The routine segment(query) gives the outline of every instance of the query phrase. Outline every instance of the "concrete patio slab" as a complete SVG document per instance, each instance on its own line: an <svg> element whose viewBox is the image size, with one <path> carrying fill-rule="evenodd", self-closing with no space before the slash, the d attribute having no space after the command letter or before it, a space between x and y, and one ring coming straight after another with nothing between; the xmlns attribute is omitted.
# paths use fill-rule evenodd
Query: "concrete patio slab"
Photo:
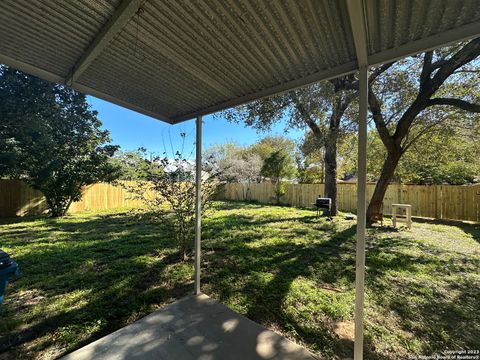
<svg viewBox="0 0 480 360"><path fill-rule="evenodd" d="M273 359L284 360L311 360L316 358L305 349L239 314L205 295L201 294L196 296L188 296L130 325L100 339L64 357L65 360L106 359L110 360L131 359L142 359L172 360L176 359L223 360Z"/></svg>

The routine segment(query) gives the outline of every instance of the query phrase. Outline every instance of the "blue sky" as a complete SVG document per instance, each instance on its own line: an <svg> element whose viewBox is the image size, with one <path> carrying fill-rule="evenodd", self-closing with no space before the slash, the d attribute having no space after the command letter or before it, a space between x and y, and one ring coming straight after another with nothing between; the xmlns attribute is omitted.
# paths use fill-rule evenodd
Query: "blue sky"
<svg viewBox="0 0 480 360"><path fill-rule="evenodd" d="M109 130L113 143L120 145L123 150L131 150L143 147L156 154L163 154L165 147L171 154L171 147L176 151L180 148L182 143L180 133L187 133L187 146L192 146L195 136L195 122L191 120L173 126L99 99L89 96L88 101L93 109L97 110L104 128ZM222 118L210 116L204 117L203 138L203 147L205 148L214 144L223 143L227 141L233 141L242 145L248 145L269 134L275 135L284 134L291 138L299 138L303 134L302 130L295 129L284 133L285 123L278 123L270 133L258 133L254 129L238 124L232 124Z"/></svg>

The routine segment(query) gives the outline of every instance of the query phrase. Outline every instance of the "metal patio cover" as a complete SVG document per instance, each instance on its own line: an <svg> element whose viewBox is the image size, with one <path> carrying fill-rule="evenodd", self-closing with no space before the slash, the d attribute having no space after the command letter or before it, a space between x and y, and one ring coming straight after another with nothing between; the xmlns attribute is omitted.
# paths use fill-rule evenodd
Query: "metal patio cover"
<svg viewBox="0 0 480 360"><path fill-rule="evenodd" d="M220 110L271 94L355 71L358 65L351 23L364 23L368 65L381 63L454 41L470 38L480 34L480 0L359 0L356 13L348 12L346 0L79 0L0 0L0 62L48 80L69 85L81 91L170 123L175 123Z"/></svg>

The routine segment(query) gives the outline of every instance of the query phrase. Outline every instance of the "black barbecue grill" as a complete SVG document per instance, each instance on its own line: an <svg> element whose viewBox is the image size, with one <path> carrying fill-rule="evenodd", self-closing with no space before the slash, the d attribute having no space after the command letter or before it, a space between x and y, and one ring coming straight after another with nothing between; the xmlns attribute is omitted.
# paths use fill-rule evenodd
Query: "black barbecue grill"
<svg viewBox="0 0 480 360"><path fill-rule="evenodd" d="M317 211L317 217L321 216L320 215L328 217L330 220L332 202L331 198L324 198L319 195L319 197L318 197L313 205L316 207Z"/></svg>

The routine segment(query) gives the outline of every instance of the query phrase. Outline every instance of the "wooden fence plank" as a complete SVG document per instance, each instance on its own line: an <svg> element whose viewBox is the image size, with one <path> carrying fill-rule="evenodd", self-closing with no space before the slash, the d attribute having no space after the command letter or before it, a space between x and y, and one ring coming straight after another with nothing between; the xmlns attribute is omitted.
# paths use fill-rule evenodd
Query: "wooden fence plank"
<svg viewBox="0 0 480 360"><path fill-rule="evenodd" d="M442 185L407 185L391 184L388 188L384 200L383 213L390 216L393 203L406 203L412 205L412 215L415 216L442 219L463 220L480 222L480 184L464 186ZM294 206L310 208L318 195L323 195L324 189L324 184L288 184L282 202ZM356 212L356 184L350 183L338 183L338 191L337 206L340 211ZM256 183L250 185L251 196L250 200L255 200L261 203L270 204L274 203L274 186L268 182L258 184ZM232 196L236 189L245 188L247 184L226 184L224 195L220 198L226 200L248 200L240 196ZM375 185L371 182L367 187L367 202L371 199Z"/></svg>
<svg viewBox="0 0 480 360"><path fill-rule="evenodd" d="M391 203L407 203L412 205L412 215L432 218L464 220L480 222L480 184L465 186L439 185L407 185L391 184L388 188L385 196L383 210L386 215L391 214ZM44 214L46 210L45 200L41 192L32 189L23 182L15 180L0 180L0 217L8 217ZM118 208L137 208L142 206L141 201L133 199L123 187L100 183L87 187L84 191L84 195L81 201L73 203L69 212L74 213L91 210L102 210ZM249 184L225 184L220 195L219 199L240 201L253 200L267 204L275 204L274 188L273 184L269 182ZM311 208L317 196L324 194L324 184L288 184L282 201L292 206ZM356 183L339 183L337 205L340 210L350 212L356 212ZM367 186L367 202L371 199L375 185L371 182Z"/></svg>

